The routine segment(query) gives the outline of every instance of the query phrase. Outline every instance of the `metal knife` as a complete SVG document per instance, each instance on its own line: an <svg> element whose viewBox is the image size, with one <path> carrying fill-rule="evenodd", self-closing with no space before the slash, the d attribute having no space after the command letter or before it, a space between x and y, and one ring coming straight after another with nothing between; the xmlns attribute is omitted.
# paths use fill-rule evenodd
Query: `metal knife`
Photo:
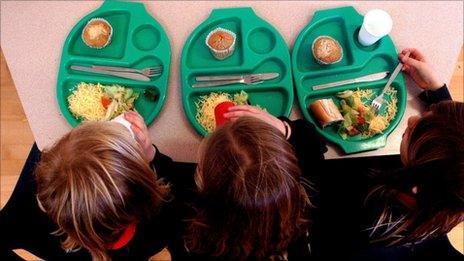
<svg viewBox="0 0 464 261"><path fill-rule="evenodd" d="M110 71L88 67L83 66L71 65L71 67L70 67L72 70L88 72L99 74L108 75L124 78L140 81L146 81L147 83L151 79L141 74L128 72L122 72Z"/></svg>
<svg viewBox="0 0 464 261"><path fill-rule="evenodd" d="M253 76L258 77L262 80L268 80L276 78L279 76L279 73L257 73L259 74L243 75L232 75L212 76L200 76L196 77L196 81L200 82L201 81L214 81L233 80L238 80L242 79L246 76Z"/></svg>
<svg viewBox="0 0 464 261"><path fill-rule="evenodd" d="M356 78L352 79L345 80L329 83L324 84L316 85L311 88L314 90L318 90L335 87L338 86L350 84L364 82L374 81L383 79L389 75L389 71L383 71L385 72L376 73Z"/></svg>

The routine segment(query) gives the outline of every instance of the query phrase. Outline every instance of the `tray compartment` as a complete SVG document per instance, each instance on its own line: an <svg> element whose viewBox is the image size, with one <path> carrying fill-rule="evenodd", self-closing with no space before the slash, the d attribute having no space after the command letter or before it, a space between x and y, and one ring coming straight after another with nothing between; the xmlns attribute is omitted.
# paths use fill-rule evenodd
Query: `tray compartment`
<svg viewBox="0 0 464 261"><path fill-rule="evenodd" d="M140 26L136 29L132 35L132 42L135 47L142 51L149 51L155 49L158 45L160 41L160 33L154 26L147 24Z"/></svg>
<svg viewBox="0 0 464 261"><path fill-rule="evenodd" d="M108 44L105 48L99 49L89 47L82 41L81 33L87 23L91 19L82 19L78 26L78 33L74 34L70 41L69 52L71 55L93 57L101 57L119 59L123 57L126 45L126 41L128 34L128 27L130 20L130 13L123 11L110 11L102 13L94 17L102 18L108 21L113 28L113 32L110 44Z"/></svg>
<svg viewBox="0 0 464 261"><path fill-rule="evenodd" d="M252 51L258 54L265 54L269 53L274 49L276 42L276 40L274 34L268 29L263 27L261 28L256 28L251 31L248 35L247 40L249 47Z"/></svg>
<svg viewBox="0 0 464 261"><path fill-rule="evenodd" d="M344 19L340 17L332 17L318 21L314 26L309 29L302 41L301 47L298 52L298 60L301 61L298 65L298 70L305 72L323 71L327 74L331 73L331 70L352 65L354 61L351 51L351 47L349 41L350 35L347 33ZM339 42L343 50L343 57L341 61L337 63L329 65L320 65L315 59L312 53L312 44L316 38L325 35L330 36Z"/></svg>
<svg viewBox="0 0 464 261"><path fill-rule="evenodd" d="M210 94L212 91L217 92L222 92L227 93L232 95L238 93L242 90L245 90L249 96L249 100L250 104L255 105L260 105L260 107L264 108L270 113L274 115L286 115L285 107L291 106L290 102L287 98L289 95L288 90L284 87L275 87L271 88L267 87L253 87L253 89L246 89L238 87L236 88L227 88L218 89L210 90L212 89L199 90L191 93L188 98L184 103L185 108L187 115L191 115L191 117L195 118L197 111L195 103L199 100L200 95L201 96ZM191 123L202 131L200 132L204 135L208 134L204 129L198 122L195 121Z"/></svg>
<svg viewBox="0 0 464 261"><path fill-rule="evenodd" d="M196 68L206 68L225 67L238 66L242 65L244 60L243 55L243 47L241 27L241 22L239 18L234 17L232 18L221 19L203 27L203 28L191 41L190 48L188 51L187 62L187 66L193 69ZM236 38L235 48L233 54L224 60L219 60L214 57L205 43L206 38L210 31L219 27L235 32Z"/></svg>
<svg viewBox="0 0 464 261"><path fill-rule="evenodd" d="M340 100L336 95L337 91L333 91L315 93L306 96L304 102L305 106L301 109L306 118L315 124L317 130L329 140L338 144L342 143L367 142L377 140L378 136L385 136L380 134L368 138L360 136L351 137L344 141L338 134L338 125L330 126L323 129L320 126L317 120L308 108L310 104L317 100L321 99L332 98L336 105L340 106ZM394 81L391 86L393 88L397 91L397 104L398 110L394 118L384 132L385 133L391 132L396 126L402 118L401 108L406 104L406 94L401 91L401 82ZM372 99L376 97L382 90L386 82L371 82L358 86L359 89L372 89L374 93ZM387 106L383 105L378 113L383 114ZM386 101L390 100L390 96L385 96Z"/></svg>
<svg viewBox="0 0 464 261"><path fill-rule="evenodd" d="M276 78L271 80L267 80L257 85L246 85L238 83L225 86L219 86L222 88L226 88L232 86L241 86L245 91L250 86L274 85L279 82L286 78L287 73L287 69L283 63L279 58L275 57L271 57L263 61L250 71L245 68L239 71L233 73L238 75L247 74L255 74L259 73L276 72L280 75ZM207 75L209 76L229 74L224 72L223 70L217 71L204 70L201 73L197 71L194 72L189 75L188 82L190 86L198 82L194 79L198 76L203 76ZM192 92L198 89L205 89L203 88L192 88ZM217 88L216 86L212 88Z"/></svg>

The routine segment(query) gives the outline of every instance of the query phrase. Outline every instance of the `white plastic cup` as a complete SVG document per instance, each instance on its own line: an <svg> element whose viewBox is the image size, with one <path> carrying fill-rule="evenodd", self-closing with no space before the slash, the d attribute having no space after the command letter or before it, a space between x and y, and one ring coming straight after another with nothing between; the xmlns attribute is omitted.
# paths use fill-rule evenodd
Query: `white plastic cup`
<svg viewBox="0 0 464 261"><path fill-rule="evenodd" d="M124 113L114 118L111 122L116 122L121 124L126 128L128 129L131 134L131 135L135 140L135 135L132 129L131 128L131 123L124 118Z"/></svg>
<svg viewBox="0 0 464 261"><path fill-rule="evenodd" d="M373 44L386 35L390 33L393 23L391 18L389 14L383 10L377 9L373 9L368 12L364 17L363 23L359 31L358 37L358 41L364 46L369 46Z"/></svg>

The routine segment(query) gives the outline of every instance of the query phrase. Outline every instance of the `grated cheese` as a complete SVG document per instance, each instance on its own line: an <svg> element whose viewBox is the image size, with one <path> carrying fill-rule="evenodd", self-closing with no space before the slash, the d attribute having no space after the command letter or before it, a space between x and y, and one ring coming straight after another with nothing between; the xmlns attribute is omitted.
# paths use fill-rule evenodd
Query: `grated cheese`
<svg viewBox="0 0 464 261"><path fill-rule="evenodd" d="M385 97L389 97L388 101L385 101L384 106L386 106L385 113L376 115L369 123L369 128L365 136L372 136L381 133L388 127L390 123L394 118L397 112L397 90L390 87L385 93ZM364 110L368 108L365 104L370 104L371 101L374 95L373 89L364 89L362 90L358 88L356 91L353 91L354 102L356 108L362 107ZM366 101L364 104L362 101L362 99Z"/></svg>
<svg viewBox="0 0 464 261"><path fill-rule="evenodd" d="M103 89L102 85L98 84L91 84L82 82L77 85L77 89L68 97L69 108L73 115L86 121L98 121L104 118L106 111L101 102L101 98L103 95Z"/></svg>
<svg viewBox="0 0 464 261"><path fill-rule="evenodd" d="M216 125L215 118L215 107L219 104L226 101L232 101L231 96L226 93L215 93L213 92L208 95L200 96L199 100L195 103L197 110L196 119L206 130L209 133L214 131Z"/></svg>

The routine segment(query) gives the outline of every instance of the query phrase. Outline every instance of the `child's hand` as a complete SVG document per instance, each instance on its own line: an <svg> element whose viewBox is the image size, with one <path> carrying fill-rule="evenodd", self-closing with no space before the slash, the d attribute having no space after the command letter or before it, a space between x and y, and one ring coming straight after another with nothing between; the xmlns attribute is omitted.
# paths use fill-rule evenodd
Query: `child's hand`
<svg viewBox="0 0 464 261"><path fill-rule="evenodd" d="M230 107L227 113L224 113L224 117L229 119L233 121L237 120L239 117L246 116L254 117L263 121L273 126L285 135L286 132L284 122L277 118L267 112L255 107L248 105L241 105ZM289 129L290 132L290 128Z"/></svg>
<svg viewBox="0 0 464 261"><path fill-rule="evenodd" d="M436 90L443 86L444 82L440 81L436 74L434 70L423 55L416 49L412 48L407 48L402 51L399 55L400 61L404 64L403 71L407 73L416 83L421 88L425 90ZM405 54L410 53L409 59Z"/></svg>
<svg viewBox="0 0 464 261"><path fill-rule="evenodd" d="M149 135L148 130L141 115L133 111L129 111L124 114L125 119L131 123L131 128L135 135L136 140L141 147L144 153L143 158L148 162L152 161L155 155L156 151L152 143Z"/></svg>

